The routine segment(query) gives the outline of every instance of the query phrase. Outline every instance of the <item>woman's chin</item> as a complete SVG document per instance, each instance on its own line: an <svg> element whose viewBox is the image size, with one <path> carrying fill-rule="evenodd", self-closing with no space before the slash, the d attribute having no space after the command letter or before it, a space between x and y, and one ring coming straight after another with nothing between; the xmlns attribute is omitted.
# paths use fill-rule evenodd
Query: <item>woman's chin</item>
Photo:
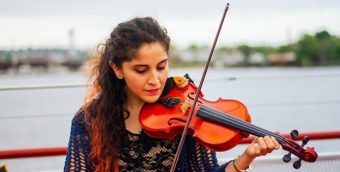
<svg viewBox="0 0 340 172"><path fill-rule="evenodd" d="M153 103L157 102L160 96L161 95L154 95L156 96L151 96L144 99L145 102L148 103Z"/></svg>

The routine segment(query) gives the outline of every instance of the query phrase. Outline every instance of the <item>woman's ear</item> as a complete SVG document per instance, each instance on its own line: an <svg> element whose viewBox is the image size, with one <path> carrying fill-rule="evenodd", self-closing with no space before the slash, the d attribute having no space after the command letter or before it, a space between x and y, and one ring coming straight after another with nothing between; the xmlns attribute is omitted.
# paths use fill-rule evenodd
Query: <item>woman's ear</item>
<svg viewBox="0 0 340 172"><path fill-rule="evenodd" d="M123 79L124 77L123 78L123 74L121 70L121 69L118 68L117 65L110 60L109 63L109 64L111 68L114 72L115 74L118 79Z"/></svg>

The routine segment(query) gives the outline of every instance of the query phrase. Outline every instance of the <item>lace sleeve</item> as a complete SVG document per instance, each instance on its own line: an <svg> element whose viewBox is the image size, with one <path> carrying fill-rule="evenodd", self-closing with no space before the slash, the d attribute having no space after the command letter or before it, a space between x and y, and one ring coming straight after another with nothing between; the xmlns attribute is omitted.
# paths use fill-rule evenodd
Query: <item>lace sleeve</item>
<svg viewBox="0 0 340 172"><path fill-rule="evenodd" d="M77 172L92 171L88 160L88 156L90 148L90 145L85 126L84 119L83 115L84 115L82 111L79 111L74 117L72 120L71 131L70 136L64 168L64 172Z"/></svg>
<svg viewBox="0 0 340 172"><path fill-rule="evenodd" d="M189 138L188 140L190 144L187 144L191 146L188 148L189 152L188 151L189 162L188 160L190 171L193 172L197 172L195 171L204 172L224 172L226 167L228 163L223 164L219 166L216 156L216 152L209 150L203 146L197 143L193 138Z"/></svg>

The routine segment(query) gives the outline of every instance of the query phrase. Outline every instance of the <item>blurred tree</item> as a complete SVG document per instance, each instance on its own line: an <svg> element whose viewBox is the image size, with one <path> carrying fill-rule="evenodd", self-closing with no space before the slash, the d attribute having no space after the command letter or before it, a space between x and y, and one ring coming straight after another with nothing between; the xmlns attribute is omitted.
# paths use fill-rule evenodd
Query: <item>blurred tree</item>
<svg viewBox="0 0 340 172"><path fill-rule="evenodd" d="M318 42L316 38L315 37L308 34L306 34L296 43L296 47L297 63L300 65L305 66L309 66L314 64L318 57L317 56Z"/></svg>
<svg viewBox="0 0 340 172"><path fill-rule="evenodd" d="M287 44L289 45L283 45L278 47L276 51L279 53L283 53L290 52L294 51L294 48L292 44Z"/></svg>
<svg viewBox="0 0 340 172"><path fill-rule="evenodd" d="M317 51L318 51L317 58L318 56L316 63L319 65L323 65L327 64L328 58L331 58L333 49L332 46L331 39L331 35L326 31L322 31L315 34L315 37L318 41L319 45Z"/></svg>
<svg viewBox="0 0 340 172"><path fill-rule="evenodd" d="M267 46L256 46L258 47L253 47L254 51L257 52L261 53L265 56L266 56L271 53L275 52L275 48Z"/></svg>
<svg viewBox="0 0 340 172"><path fill-rule="evenodd" d="M298 61L298 64L305 66L314 65L322 65L339 64L340 62L340 39L335 36L333 36L326 31L322 31L315 33L315 35L314 36L306 34L296 43L296 52Z"/></svg>
<svg viewBox="0 0 340 172"><path fill-rule="evenodd" d="M240 51L243 55L245 60L244 61L244 65L249 65L250 63L250 56L253 50L250 46L244 44L239 46L238 45L237 50Z"/></svg>
<svg viewBox="0 0 340 172"><path fill-rule="evenodd" d="M340 65L340 38L336 37L333 39L332 40L333 44L335 51L334 50L334 55L331 59L332 64Z"/></svg>
<svg viewBox="0 0 340 172"><path fill-rule="evenodd" d="M191 52L193 53L197 53L199 51L200 47L196 44L193 43L189 45L187 49Z"/></svg>

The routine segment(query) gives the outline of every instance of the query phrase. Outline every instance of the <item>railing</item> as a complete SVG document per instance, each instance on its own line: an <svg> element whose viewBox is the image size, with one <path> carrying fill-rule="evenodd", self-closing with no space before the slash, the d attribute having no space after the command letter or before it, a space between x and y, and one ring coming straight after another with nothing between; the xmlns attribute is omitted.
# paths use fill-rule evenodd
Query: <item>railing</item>
<svg viewBox="0 0 340 172"><path fill-rule="evenodd" d="M25 158L36 157L48 156L52 156L65 155L66 153L67 147L47 147L45 148L40 148L20 149L16 149L0 150L0 159ZM300 133L296 140L302 140L304 136L308 136L311 140L334 139L340 139L340 131L325 131L323 132L312 132ZM251 136L242 141L241 144L243 144L250 143L254 138L255 137ZM283 134L283 136L289 138L289 134Z"/></svg>
<svg viewBox="0 0 340 172"><path fill-rule="evenodd" d="M77 84L71 83L69 84L51 84L39 85L35 85L17 86L0 86L0 91L8 91L25 90L35 90L48 89L52 89L69 88L74 88L87 86L84 84Z"/></svg>
<svg viewBox="0 0 340 172"><path fill-rule="evenodd" d="M0 159L16 159L27 158L44 157L61 156L65 156L67 149L66 145L59 147L46 147L34 148L12 149L0 149ZM338 171L340 168L340 152L326 153L322 152L319 156L318 161L318 165L308 168L308 164L307 167L301 170L307 170L308 172L317 171ZM255 168L251 171L262 171L260 172L269 171L274 171L279 172L279 170L287 171L287 167L283 166L282 163L281 157L270 157L268 160L266 157L256 160L255 164ZM55 84L51 85L34 85L26 86L0 86L0 91L7 91L26 90L49 89L72 88L83 87L87 85L81 84ZM300 133L296 140L302 140L303 136L308 136L312 140L319 140L340 139L340 131L318 131L316 132L312 132ZM251 136L243 140L241 144L249 143L255 138ZM336 170L328 170L324 167L329 167L336 168ZM224 162L228 161L228 159L219 159L219 161ZM289 138L289 134L283 134L283 136ZM288 171L294 171L290 165Z"/></svg>
<svg viewBox="0 0 340 172"><path fill-rule="evenodd" d="M23 158L39 157L48 156L52 156L65 155L66 153L67 147L63 146L59 147L49 147L33 148L11 149L0 149L0 159L4 159ZM75 88L87 87L85 86L87 85L78 83L79 84L71 83L67 84L63 83L65 84L48 84L40 85L42 84L36 85L23 85L19 86L15 85L5 86L0 86L0 91L8 91L29 90L33 90L54 89Z"/></svg>

